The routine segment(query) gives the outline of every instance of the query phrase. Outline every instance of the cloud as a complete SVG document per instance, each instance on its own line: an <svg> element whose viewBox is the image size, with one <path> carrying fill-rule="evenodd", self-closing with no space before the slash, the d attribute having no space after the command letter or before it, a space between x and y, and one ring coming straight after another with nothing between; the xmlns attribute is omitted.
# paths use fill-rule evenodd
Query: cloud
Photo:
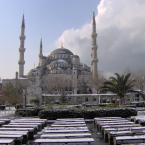
<svg viewBox="0 0 145 145"><path fill-rule="evenodd" d="M106 73L123 72L127 69L132 71L145 70L145 26L145 0L101 0L97 8L96 23L96 27L98 35L97 42L98 40L98 46L99 70ZM71 50L76 54L79 54L83 63L90 65L91 59L91 33L92 29L91 26L91 22L88 24L84 24L81 28L65 30L59 38L57 42L64 41L65 47Z"/></svg>

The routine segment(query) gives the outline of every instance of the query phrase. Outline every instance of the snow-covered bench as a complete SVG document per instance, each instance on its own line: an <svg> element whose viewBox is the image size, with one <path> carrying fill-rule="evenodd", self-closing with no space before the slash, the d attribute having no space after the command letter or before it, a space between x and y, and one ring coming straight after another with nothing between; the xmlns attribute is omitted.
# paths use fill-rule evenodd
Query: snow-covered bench
<svg viewBox="0 0 145 145"><path fill-rule="evenodd" d="M15 132L16 131L28 131L28 139L33 139L33 136L35 132L34 128L10 128L6 127L2 127L1 126L0 131L7 131L7 132L11 131Z"/></svg>
<svg viewBox="0 0 145 145"><path fill-rule="evenodd" d="M113 140L114 137L123 136L127 136L140 135L145 135L145 131L141 130L129 130L125 131L113 131L108 133L108 138L109 144L112 144Z"/></svg>
<svg viewBox="0 0 145 145"><path fill-rule="evenodd" d="M79 129L71 130L65 130L61 129L63 130L43 130L43 133L47 134L46 133L48 134L49 133L78 133L89 132L89 130L88 129L78 130Z"/></svg>
<svg viewBox="0 0 145 145"><path fill-rule="evenodd" d="M76 138L87 137L91 137L91 133L66 133L68 134L64 133L57 133L55 134L43 134L39 137L42 138Z"/></svg>
<svg viewBox="0 0 145 145"><path fill-rule="evenodd" d="M134 136L124 136L114 137L113 141L114 143L114 145L128 144L134 144L141 143L145 143L145 135L136 135Z"/></svg>
<svg viewBox="0 0 145 145"><path fill-rule="evenodd" d="M108 132L116 130L130 130L130 128L137 127L141 127L139 125L135 124L129 124L127 125L121 125L107 126L103 126L102 129L102 133L105 140L105 142L108 138L108 134L107 136Z"/></svg>
<svg viewBox="0 0 145 145"><path fill-rule="evenodd" d="M23 135L19 134L12 134L14 135L10 134L0 134L0 139L14 139L14 142L17 144L21 145L23 142Z"/></svg>
<svg viewBox="0 0 145 145"><path fill-rule="evenodd" d="M86 126L82 126L84 127L45 127L44 130L85 130L89 128Z"/></svg>
<svg viewBox="0 0 145 145"><path fill-rule="evenodd" d="M95 142L93 138L74 138L72 139L38 139L34 140L34 144L32 145L39 145L54 144L55 143L60 144L58 143L64 144L62 143L67 144L71 144L69 143L76 145L74 144L78 144L78 143L83 145L87 145L90 144L88 145L93 144L94 145Z"/></svg>
<svg viewBox="0 0 145 145"><path fill-rule="evenodd" d="M0 145L14 145L14 139L4 139L0 138Z"/></svg>
<svg viewBox="0 0 145 145"><path fill-rule="evenodd" d="M23 137L23 141L21 142L26 143L28 140L28 136L29 138L28 133L30 132L26 131L8 131L2 130L4 131L0 131L0 135L22 135Z"/></svg>
<svg viewBox="0 0 145 145"><path fill-rule="evenodd" d="M82 127L87 125L85 124L62 124L64 125L60 124L52 124L51 127Z"/></svg>
<svg viewBox="0 0 145 145"><path fill-rule="evenodd" d="M122 126L126 125L124 126L134 124L133 122L125 121L126 122L122 121L124 122L121 121L119 122L111 122L107 123L109 122L105 123L104 122L99 124L98 125L97 127L100 132L104 127L107 128L107 125L109 129L111 125L111 127L114 126Z"/></svg>

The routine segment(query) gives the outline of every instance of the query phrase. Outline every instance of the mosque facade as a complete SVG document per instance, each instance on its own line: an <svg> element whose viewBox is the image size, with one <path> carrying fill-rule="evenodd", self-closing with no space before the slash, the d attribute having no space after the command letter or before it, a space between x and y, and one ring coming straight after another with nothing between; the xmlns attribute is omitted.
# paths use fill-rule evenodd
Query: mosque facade
<svg viewBox="0 0 145 145"><path fill-rule="evenodd" d="M27 102L29 102L29 104L32 99L40 99L43 93L44 94L90 94L95 92L94 82L96 82L98 78L98 70L97 66L98 62L97 53L97 44L96 40L97 36L96 29L95 15L93 13L92 26L92 35L90 36L92 39L92 48L90 48L91 62L91 66L82 63L80 59L79 55L72 54L74 53L68 49L70 48L66 48L62 45L61 47L54 50L47 56L44 56L43 51L43 47L42 40L41 38L40 45L39 58L39 62L38 66L33 69L31 69L27 75L24 75L24 71L25 59L24 55L25 53L25 24L24 15L22 21L20 39L19 57L19 61L18 63L19 67L19 71L20 72L16 73L16 78L11 80L10 79L6 80L2 80L4 85L8 83L9 82L13 82L11 83L15 84L19 81L22 86L25 86L25 89L27 93Z"/></svg>

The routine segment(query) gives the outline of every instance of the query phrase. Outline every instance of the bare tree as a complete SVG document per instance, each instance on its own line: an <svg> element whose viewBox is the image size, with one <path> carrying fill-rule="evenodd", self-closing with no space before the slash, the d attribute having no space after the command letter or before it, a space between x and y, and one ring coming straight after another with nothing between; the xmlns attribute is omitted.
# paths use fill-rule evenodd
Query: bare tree
<svg viewBox="0 0 145 145"><path fill-rule="evenodd" d="M47 80L44 76L43 81L42 87L43 85L43 90L47 92L45 93L51 93L60 94L64 94L70 90L71 90L72 86L72 84L70 78L64 77L64 75L60 75L61 74L57 75L54 76L53 74L51 77L47 77Z"/></svg>
<svg viewBox="0 0 145 145"><path fill-rule="evenodd" d="M20 85L19 86L15 86L11 83L8 83L7 85L2 88L3 95L4 101L5 102L9 103L10 104L17 104L21 102L22 89Z"/></svg>
<svg viewBox="0 0 145 145"><path fill-rule="evenodd" d="M134 86L135 89L138 89L142 91L145 89L145 72L143 71L139 71L141 72L136 72L132 73L132 77L134 80L135 81Z"/></svg>

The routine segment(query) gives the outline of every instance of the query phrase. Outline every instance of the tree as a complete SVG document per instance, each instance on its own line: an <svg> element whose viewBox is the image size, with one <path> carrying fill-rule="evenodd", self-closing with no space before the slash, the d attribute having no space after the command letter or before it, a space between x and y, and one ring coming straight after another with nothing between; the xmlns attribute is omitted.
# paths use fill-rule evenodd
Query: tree
<svg viewBox="0 0 145 145"><path fill-rule="evenodd" d="M145 87L145 71L137 71L139 72L134 72L133 71L132 76L135 81L134 86L136 90L139 90L144 91Z"/></svg>
<svg viewBox="0 0 145 145"><path fill-rule="evenodd" d="M130 79L131 75L130 73L119 75L121 74L115 73L115 76L110 77L108 81L105 81L103 86L100 88L105 91L109 91L113 93L116 93L120 99L120 103L123 104L125 103L125 99L124 101L126 93L128 93L131 89L132 91L132 89L134 85L134 81Z"/></svg>
<svg viewBox="0 0 145 145"><path fill-rule="evenodd" d="M21 89L16 87L11 83L9 83L3 87L2 90L4 95L5 101L6 102L8 102L10 104L16 104L20 102L21 90Z"/></svg>
<svg viewBox="0 0 145 145"><path fill-rule="evenodd" d="M38 106L39 106L40 101L38 100L40 99L35 98L37 99L31 99L30 102L35 105Z"/></svg>
<svg viewBox="0 0 145 145"><path fill-rule="evenodd" d="M57 94L64 94L72 88L72 86L71 79L66 77L64 76L66 75L60 74L57 75L53 76L54 75L50 75L46 80L46 77L43 78L43 82L42 85L43 91L48 91L44 93Z"/></svg>

